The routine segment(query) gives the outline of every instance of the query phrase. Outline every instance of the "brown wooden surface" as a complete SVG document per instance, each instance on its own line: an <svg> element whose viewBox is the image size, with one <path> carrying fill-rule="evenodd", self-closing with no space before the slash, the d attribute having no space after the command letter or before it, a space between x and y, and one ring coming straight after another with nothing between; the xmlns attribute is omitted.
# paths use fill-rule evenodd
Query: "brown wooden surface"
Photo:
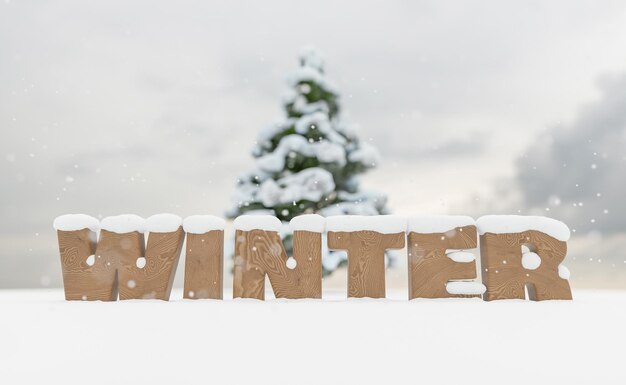
<svg viewBox="0 0 626 385"><path fill-rule="evenodd" d="M348 297L359 297L384 298L386 294L385 289L385 270L384 255L386 249L402 249L405 244L405 233L384 234L373 231L337 232L329 231L327 235L329 250L346 250L348 254Z"/></svg>
<svg viewBox="0 0 626 385"><path fill-rule="evenodd" d="M566 242L560 241L544 233L532 230L519 233L503 234L486 233L480 237L482 280L487 289L483 297L486 300L511 299L525 299L525 285L528 285L528 292L530 300L573 299L568 281L559 277L558 272L558 266L564 260L567 249ZM535 270L524 269L521 262L522 257L521 246L525 245L541 257L541 265Z"/></svg>
<svg viewBox="0 0 626 385"><path fill-rule="evenodd" d="M297 265L295 269L289 269L286 264L288 258L278 232L258 230L245 231L237 230L235 237L235 250L233 288L233 298L253 298L263 300L265 289L265 274L269 279L274 293L277 298L321 298L321 234L307 231L294 231L294 255Z"/></svg>
<svg viewBox="0 0 626 385"><path fill-rule="evenodd" d="M408 233L408 257L409 299L420 298L478 297L481 295L456 295L448 293L446 289L446 282L453 280L468 280L477 278L476 261L464 263L454 261L446 256L446 249L458 249L465 250L477 248L477 231L475 225L456 228L445 233L422 234L413 232Z"/></svg>
<svg viewBox="0 0 626 385"><path fill-rule="evenodd" d="M322 233L299 230L293 232L293 256L297 263L295 270L297 285L302 288L302 298L322 298Z"/></svg>
<svg viewBox="0 0 626 385"><path fill-rule="evenodd" d="M152 299L169 300L175 274L179 260L184 237L184 230L180 226L176 231L165 233L149 233L145 254L137 254L139 248L135 248L121 256L119 268L119 292L121 300L130 299ZM136 263L139 256L145 256L146 263L143 268L137 267Z"/></svg>
<svg viewBox="0 0 626 385"><path fill-rule="evenodd" d="M88 256L96 254L96 233L88 229L73 231L57 231L65 295L66 300L90 300L113 301L117 300L116 269L115 260L110 260L106 258L95 258L94 264L90 267L87 263Z"/></svg>
<svg viewBox="0 0 626 385"><path fill-rule="evenodd" d="M115 301L119 295L120 299L136 299L151 298L168 300L170 294L177 263L180 255L184 233L181 226L177 231L168 233L152 233L149 237L147 250L144 246L144 235L138 232L120 234L102 229L96 246L96 234L87 229L72 232L58 231L59 246L61 257L66 300L92 300ZM146 257L146 266L139 269L136 265L138 257ZM87 258L92 254L96 255L93 266L87 265Z"/></svg>
<svg viewBox="0 0 626 385"><path fill-rule="evenodd" d="M224 230L214 230L203 234L199 234L187 233L185 263L184 298L193 299L223 299L223 280Z"/></svg>

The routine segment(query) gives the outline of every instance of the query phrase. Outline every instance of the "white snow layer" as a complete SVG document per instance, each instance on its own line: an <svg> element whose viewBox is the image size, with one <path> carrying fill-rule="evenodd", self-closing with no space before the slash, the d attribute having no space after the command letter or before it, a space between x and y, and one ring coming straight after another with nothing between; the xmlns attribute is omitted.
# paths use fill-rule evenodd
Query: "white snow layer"
<svg viewBox="0 0 626 385"><path fill-rule="evenodd" d="M56 217L53 222L53 227L55 230L68 231L75 231L84 229L88 228L92 231L97 231L100 225L99 220L91 216L84 214L67 214Z"/></svg>
<svg viewBox="0 0 626 385"><path fill-rule="evenodd" d="M372 231L387 234L405 232L406 228L406 220L404 217L393 215L375 215L371 216L349 215L345 215L343 216L333 216L326 218L326 232L332 232Z"/></svg>
<svg viewBox="0 0 626 385"><path fill-rule="evenodd" d="M283 131L292 125L295 119L291 118L288 118L284 121L276 122L261 128L257 135L257 142L261 144L270 144L271 139L278 133Z"/></svg>
<svg viewBox="0 0 626 385"><path fill-rule="evenodd" d="M320 215L315 214L298 215L290 220L289 225L292 231L307 231L321 233L325 232L325 218Z"/></svg>
<svg viewBox="0 0 626 385"><path fill-rule="evenodd" d="M211 215L193 215L185 218L183 222L183 228L186 233L199 234L203 234L215 230L224 230L225 226L225 220L219 217Z"/></svg>
<svg viewBox="0 0 626 385"><path fill-rule="evenodd" d="M567 225L560 221L551 218L539 216L498 215L487 215L479 218L476 222L479 234L492 233L496 234L515 233L533 230L542 232L564 242L570 238L570 231Z"/></svg>
<svg viewBox="0 0 626 385"><path fill-rule="evenodd" d="M533 252L526 252L522 254L522 266L526 269L530 270L534 270L538 268L541 264L541 259L539 255Z"/></svg>
<svg viewBox="0 0 626 385"><path fill-rule="evenodd" d="M310 143L304 136L293 134L283 137L274 152L265 155L257 159L256 164L261 170L274 173L279 172L285 168L285 159L293 154L298 153L306 157L314 157L323 163L337 163L340 167L346 164L345 150L341 145L325 140Z"/></svg>
<svg viewBox="0 0 626 385"><path fill-rule="evenodd" d="M422 215L420 216L413 216L408 218L408 227L407 225L408 232L412 232L424 234L440 233L444 233L459 227L475 225L474 219L468 216L442 215Z"/></svg>
<svg viewBox="0 0 626 385"><path fill-rule="evenodd" d="M324 287L323 299L299 300L274 299L267 284L267 301L233 299L230 285L224 288L224 300L184 301L182 290L175 285L170 303L154 300L135 300L106 303L95 301L64 301L62 289L0 290L0 300L2 333L0 375L4 384L52 384L63 378L63 385L91 385L130 384L171 385L174 378L181 384L215 383L220 385L339 384L405 384L415 382L416 366L419 362L419 378L426 384L482 385L599 384L626 384L626 372L620 350L626 340L626 290L574 290L574 301L545 301L538 303L516 300L484 302L480 299L407 300L407 288L388 287L386 299L346 298L346 287L335 290ZM493 354L504 350L515 350L515 357L534 357L522 366L508 354ZM115 356L116 367L94 373L95 363L109 362ZM244 349L262 349L262 353L251 356L241 354ZM489 367L478 364L476 357L489 357ZM155 336L159 337L159 348L155 350ZM132 320L133 327L120 320ZM211 362L211 371L207 372L207 362Z"/></svg>
<svg viewBox="0 0 626 385"><path fill-rule="evenodd" d="M303 46L299 51L298 55L300 62L302 66L311 67L319 70L323 70L324 64L324 57L315 47L311 46Z"/></svg>
<svg viewBox="0 0 626 385"><path fill-rule="evenodd" d="M303 135L313 128L325 136L330 142L342 145L346 144L346 139L337 132L329 120L327 113L320 111L305 115L297 119L294 126L296 132ZM307 109L320 108L317 106L308 104L309 107L299 106L300 109L309 108ZM327 106L325 102L323 104Z"/></svg>
<svg viewBox="0 0 626 385"><path fill-rule="evenodd" d="M182 218L176 215L168 213L162 213L153 215L147 218L145 222L145 227L146 231L150 232L159 233L164 233L176 231L182 224Z"/></svg>
<svg viewBox="0 0 626 385"><path fill-rule="evenodd" d="M377 206L374 202L365 201L356 203L350 202L340 202L324 208L320 210L320 213L326 217L336 216L341 215L365 215L363 216L371 215L371 216L380 214L379 213Z"/></svg>
<svg viewBox="0 0 626 385"><path fill-rule="evenodd" d="M280 204L296 202L304 199L316 202L320 200L325 195L335 190L335 184L332 174L326 170L316 167L305 169L295 174L289 175L282 178L277 181L270 179L265 180L261 185L252 200L258 200L266 207L271 207Z"/></svg>
<svg viewBox="0 0 626 385"><path fill-rule="evenodd" d="M360 147L353 151L349 154L348 158L351 162L360 163L368 167L372 167L378 164L380 159L380 156L377 149L371 145L365 142L360 143Z"/></svg>
<svg viewBox="0 0 626 385"><path fill-rule="evenodd" d="M277 217L269 215L244 215L237 217L234 221L234 226L236 230L247 231L255 230L259 230L279 232L281 228L281 221Z"/></svg>
<svg viewBox="0 0 626 385"><path fill-rule="evenodd" d="M446 284L446 290L449 294L458 295L481 295L486 291L486 287L482 283L473 281L451 281Z"/></svg>
<svg viewBox="0 0 626 385"><path fill-rule="evenodd" d="M302 82L306 82L308 81L317 83L321 87L328 91L336 94L338 93L336 85L331 81L326 78L320 71L320 70L312 67L304 66L297 69L290 74L287 78L288 84L294 87Z"/></svg>
<svg viewBox="0 0 626 385"><path fill-rule="evenodd" d="M321 112L328 116L330 109L326 101L322 100L316 102L310 103L307 100L304 96L294 92L295 95L292 98L293 103L292 107L295 111L299 112L304 116L316 113L317 112Z"/></svg>
<svg viewBox="0 0 626 385"><path fill-rule="evenodd" d="M143 233L145 230L145 219L139 216L132 214L124 214L122 215L105 217L101 222L101 229L117 233L124 233L135 232L135 231Z"/></svg>
<svg viewBox="0 0 626 385"><path fill-rule="evenodd" d="M560 278L568 280L570 277L570 271L566 266L561 264L561 265L558 266L558 273Z"/></svg>
<svg viewBox="0 0 626 385"><path fill-rule="evenodd" d="M297 262L294 257L289 257L286 262L286 267L291 270L295 269L297 266Z"/></svg>
<svg viewBox="0 0 626 385"><path fill-rule="evenodd" d="M446 256L452 260L459 263L468 263L474 261L475 261L476 258L474 254L475 253L463 251L452 251L450 252L446 252Z"/></svg>
<svg viewBox="0 0 626 385"><path fill-rule="evenodd" d="M320 214L326 217L341 215L378 215L384 208L387 200L386 195L369 191L363 191L355 193L349 193L345 191L339 191L337 195L338 199L346 201L331 205L320 210Z"/></svg>

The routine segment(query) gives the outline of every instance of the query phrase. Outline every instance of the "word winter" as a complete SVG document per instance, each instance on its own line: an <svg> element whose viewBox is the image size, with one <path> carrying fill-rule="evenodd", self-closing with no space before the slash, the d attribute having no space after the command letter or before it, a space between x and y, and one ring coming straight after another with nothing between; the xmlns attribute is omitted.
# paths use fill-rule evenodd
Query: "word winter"
<svg viewBox="0 0 626 385"><path fill-rule="evenodd" d="M466 216L419 216L407 218L392 215L372 216L335 216L326 218L314 214L294 217L289 224L293 234L293 257L287 255L280 236L281 223L275 216L245 215L235 219L235 251L233 276L233 297L264 299L266 275L277 298L322 298L322 244L325 237L329 250L346 250L348 257L348 297L385 298L385 250L407 248L409 298L481 297L486 301L502 299L524 299L527 293L530 300L572 299L569 283L569 271L562 265L570 232L564 223L545 217L488 215L475 220ZM85 214L69 214L54 219L54 227L57 231L66 299L113 301L117 299L169 299L176 269L185 237L186 241L184 297L191 299L223 299L224 220L215 216L195 215L183 219L172 214L160 214L144 219L135 215L121 215L98 220ZM477 248L480 242L480 250L482 283L478 282L475 255L467 250Z"/></svg>

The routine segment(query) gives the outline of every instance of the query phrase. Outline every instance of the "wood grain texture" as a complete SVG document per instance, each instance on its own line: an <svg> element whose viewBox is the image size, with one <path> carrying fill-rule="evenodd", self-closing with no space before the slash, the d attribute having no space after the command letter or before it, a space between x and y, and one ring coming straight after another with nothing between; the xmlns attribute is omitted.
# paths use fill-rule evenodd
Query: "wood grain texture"
<svg viewBox="0 0 626 385"><path fill-rule="evenodd" d="M476 262L458 263L446 256L446 249L460 249L465 250L477 248L477 231L475 225L456 228L444 233L436 233L424 234L412 232L408 233L408 257L409 299L420 298L480 297L480 295L454 295L447 292L446 287L447 282L453 280L467 280L477 278Z"/></svg>
<svg viewBox="0 0 626 385"><path fill-rule="evenodd" d="M297 285L302 288L303 298L322 298L322 234L317 232L298 230L293 232L293 256L297 263L295 270Z"/></svg>
<svg viewBox="0 0 626 385"><path fill-rule="evenodd" d="M346 250L348 254L348 297L359 297L384 298L386 294L385 287L385 266L384 257L386 249L402 249L405 244L405 233L384 234L373 231L339 232L328 231L327 236L329 250Z"/></svg>
<svg viewBox="0 0 626 385"><path fill-rule="evenodd" d="M555 299L563 299L572 300L572 295L568 281L559 277L558 272L558 266L564 260L567 249L566 242L560 241L542 232L532 230L518 233L500 234L486 233L480 237L482 280L487 289L483 297L486 301L504 299L525 299L525 286L528 285L529 299L537 301ZM524 269L521 262L522 254L521 245L525 245L538 254L541 259L541 265L535 270Z"/></svg>
<svg viewBox="0 0 626 385"><path fill-rule="evenodd" d="M184 293L184 298L193 299L223 299L223 280L224 230L214 230L203 234L198 234L188 233L186 243L185 266Z"/></svg>
<svg viewBox="0 0 626 385"><path fill-rule="evenodd" d="M90 300L113 301L117 299L116 269L115 260L104 258L95 258L96 250L96 233L88 229L73 231L57 231L65 295L66 300ZM90 266L87 262L90 255L94 255L94 263Z"/></svg>
<svg viewBox="0 0 626 385"><path fill-rule="evenodd" d="M180 226L177 231L168 233L153 233L149 235L147 250L145 246L144 235L138 232L133 232L121 234L101 229L100 238L96 245L96 234L88 229L70 232L58 231L59 246L61 257L66 300L90 300L115 301L118 297L118 290L120 299L157 299L168 300L170 294L176 267L182 246L183 230ZM146 258L146 265L142 268L137 267L137 260L140 256ZM87 257L94 254L94 262L91 267L87 262Z"/></svg>
<svg viewBox="0 0 626 385"><path fill-rule="evenodd" d="M252 298L264 300L265 284L265 274L269 279L274 293L277 298L321 298L321 234L305 231L294 231L294 258L298 264L293 270L287 267L287 256L278 232L258 230L245 231L237 230L235 237L235 252L233 286L233 298Z"/></svg>
<svg viewBox="0 0 626 385"><path fill-rule="evenodd" d="M120 259L119 272L119 292L121 300L130 299L150 299L169 300L175 274L181 253L184 236L184 230L180 226L176 231L164 233L149 233L145 254L137 254L138 249L133 248L131 252L124 253ZM137 267L137 258L141 256L145 256L146 263L143 268Z"/></svg>

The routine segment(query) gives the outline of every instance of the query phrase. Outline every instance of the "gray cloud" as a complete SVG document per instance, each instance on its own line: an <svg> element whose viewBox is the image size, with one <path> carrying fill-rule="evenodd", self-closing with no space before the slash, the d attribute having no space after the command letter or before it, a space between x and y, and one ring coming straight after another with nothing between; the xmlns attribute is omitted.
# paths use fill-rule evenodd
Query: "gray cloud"
<svg viewBox="0 0 626 385"><path fill-rule="evenodd" d="M599 231L609 233L626 231L626 207L624 203L626 186L626 75L604 77L599 83L601 94L600 99L582 109L578 116L572 123L555 127L536 137L524 155L517 161L518 181L526 205L532 207L549 208L553 215L564 219L579 232Z"/></svg>

